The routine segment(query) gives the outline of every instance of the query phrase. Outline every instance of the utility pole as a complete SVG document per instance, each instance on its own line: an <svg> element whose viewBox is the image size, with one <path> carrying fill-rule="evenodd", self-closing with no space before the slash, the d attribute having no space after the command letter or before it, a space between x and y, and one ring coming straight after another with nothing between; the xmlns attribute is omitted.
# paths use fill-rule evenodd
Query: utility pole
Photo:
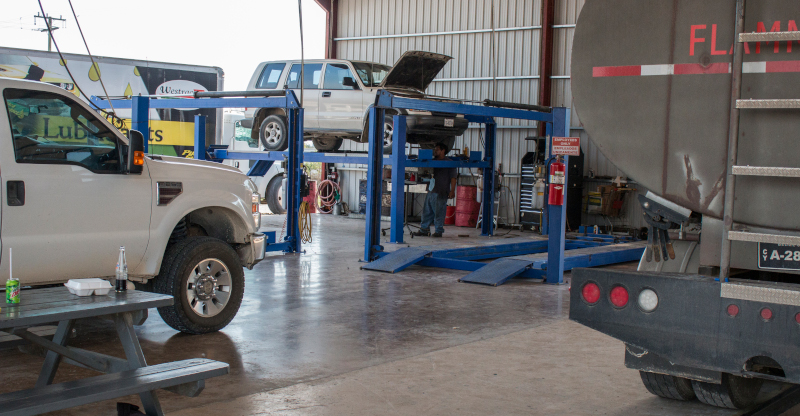
<svg viewBox="0 0 800 416"><path fill-rule="evenodd" d="M67 22L60 14L59 18L55 18L51 16L44 16L37 12L37 15L34 16L34 23L36 25L37 19L42 19L46 20L46 28L40 29L32 29L41 32L48 32L48 51L52 51L52 32L60 28L53 25L53 21Z"/></svg>

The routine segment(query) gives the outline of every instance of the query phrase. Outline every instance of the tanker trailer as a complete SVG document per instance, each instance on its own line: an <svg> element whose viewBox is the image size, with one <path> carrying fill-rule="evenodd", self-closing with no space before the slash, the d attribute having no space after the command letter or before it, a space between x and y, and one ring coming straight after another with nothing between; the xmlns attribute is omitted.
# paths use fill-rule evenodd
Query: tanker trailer
<svg viewBox="0 0 800 416"><path fill-rule="evenodd" d="M752 404L765 379L800 385L800 145L800 8L795 0L703 0L586 0L575 29L572 57L572 91L577 117L603 155L651 192L638 198L648 225L648 246L635 273L596 268L572 271L570 319L625 342L625 366L639 371L646 389L655 395L676 400L693 400L720 407L743 408Z"/></svg>

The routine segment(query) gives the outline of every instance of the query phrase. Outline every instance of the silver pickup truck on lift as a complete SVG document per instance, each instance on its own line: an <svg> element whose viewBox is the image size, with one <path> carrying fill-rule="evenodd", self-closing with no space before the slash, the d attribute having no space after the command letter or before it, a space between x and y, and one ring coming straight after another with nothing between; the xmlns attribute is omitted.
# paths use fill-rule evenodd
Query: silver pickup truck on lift
<svg viewBox="0 0 800 416"><path fill-rule="evenodd" d="M303 95L305 139L311 139L318 151L337 151L345 138L363 143L368 140L366 132L369 108L374 104L377 91L383 88L398 96L413 98L422 98L432 81L452 58L441 54L419 51L408 51L392 66L369 62L349 60L305 60ZM443 142L450 150L455 142L455 137L462 135L469 125L463 115L432 113L423 111L401 110L389 110L384 121L384 153L390 153L393 128L392 114L407 114L407 142L431 149L436 143ZM286 119L282 109L252 109L247 109L242 125L252 128L253 139L260 140L265 150L283 150L287 149ZM258 65L248 85L250 91L292 89L299 98L301 65L299 60L264 62Z"/></svg>

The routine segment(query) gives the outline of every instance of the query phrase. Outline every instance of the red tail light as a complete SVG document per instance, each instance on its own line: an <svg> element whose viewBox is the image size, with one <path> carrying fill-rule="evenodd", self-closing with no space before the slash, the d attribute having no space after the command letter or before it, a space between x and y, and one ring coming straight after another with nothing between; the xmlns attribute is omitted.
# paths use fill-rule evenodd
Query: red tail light
<svg viewBox="0 0 800 416"><path fill-rule="evenodd" d="M795 318L796 322L800 324L800 313L797 313L795 316Z"/></svg>
<svg viewBox="0 0 800 416"><path fill-rule="evenodd" d="M760 312L760 317L766 321L770 321L771 320L773 316L773 312L768 308L763 308Z"/></svg>
<svg viewBox="0 0 800 416"><path fill-rule="evenodd" d="M626 306L629 300L629 295L628 290L621 286L616 286L611 290L610 297L611 303L615 306L619 308Z"/></svg>
<svg viewBox="0 0 800 416"><path fill-rule="evenodd" d="M594 304L599 301L600 297L600 288L596 283L590 282L584 285L582 289L582 296L585 301L590 304Z"/></svg>
<svg viewBox="0 0 800 416"><path fill-rule="evenodd" d="M737 316L739 312L739 308L738 306L734 304L730 304L727 308L727 312L729 315L729 316L733 317Z"/></svg>

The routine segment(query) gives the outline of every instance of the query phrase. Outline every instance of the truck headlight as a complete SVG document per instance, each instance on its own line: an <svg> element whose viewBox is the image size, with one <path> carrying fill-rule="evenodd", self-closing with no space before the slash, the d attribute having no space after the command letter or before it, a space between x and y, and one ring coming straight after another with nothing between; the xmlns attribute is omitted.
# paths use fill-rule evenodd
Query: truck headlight
<svg viewBox="0 0 800 416"><path fill-rule="evenodd" d="M258 193L252 193L252 213L256 229L260 229L261 225L260 201L261 197Z"/></svg>

